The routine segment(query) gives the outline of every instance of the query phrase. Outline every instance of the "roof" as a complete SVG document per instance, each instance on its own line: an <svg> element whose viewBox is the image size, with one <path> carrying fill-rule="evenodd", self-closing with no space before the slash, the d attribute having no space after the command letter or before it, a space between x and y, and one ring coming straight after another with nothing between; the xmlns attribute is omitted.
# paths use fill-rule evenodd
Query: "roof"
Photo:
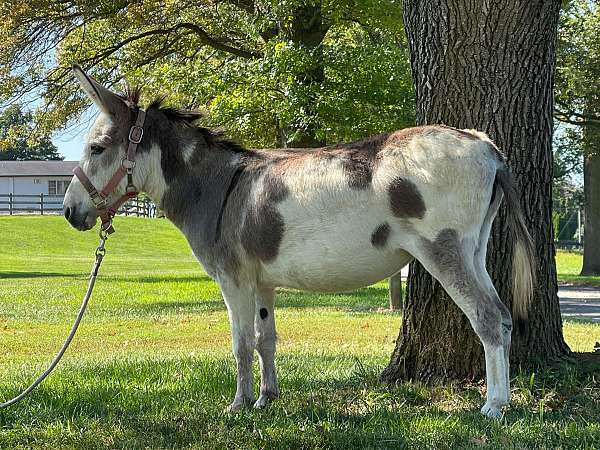
<svg viewBox="0 0 600 450"><path fill-rule="evenodd" d="M36 176L72 176L72 171L78 163L77 161L0 161L0 177Z"/></svg>

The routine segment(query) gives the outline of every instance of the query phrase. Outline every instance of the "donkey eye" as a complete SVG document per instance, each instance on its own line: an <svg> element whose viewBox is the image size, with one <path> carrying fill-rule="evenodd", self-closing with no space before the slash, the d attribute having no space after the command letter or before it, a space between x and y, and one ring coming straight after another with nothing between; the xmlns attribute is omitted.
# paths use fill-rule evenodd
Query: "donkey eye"
<svg viewBox="0 0 600 450"><path fill-rule="evenodd" d="M96 144L92 144L90 147L91 154L94 155L98 155L102 154L105 149L103 146Z"/></svg>

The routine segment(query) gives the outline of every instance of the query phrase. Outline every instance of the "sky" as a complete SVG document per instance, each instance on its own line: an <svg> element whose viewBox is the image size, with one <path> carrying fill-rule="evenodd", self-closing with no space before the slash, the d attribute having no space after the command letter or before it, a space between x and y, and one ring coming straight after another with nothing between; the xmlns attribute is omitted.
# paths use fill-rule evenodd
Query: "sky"
<svg viewBox="0 0 600 450"><path fill-rule="evenodd" d="M81 157L86 138L87 132L99 112L94 108L88 108L82 115L76 124L74 124L66 129L58 132L53 135L52 141L58 149L60 154L64 156L67 161L78 161Z"/></svg>
<svg viewBox="0 0 600 450"><path fill-rule="evenodd" d="M72 161L77 161L80 159L85 140L85 132L81 131L76 134L67 131L67 132L60 133L53 137L52 141L58 149L60 154L67 160Z"/></svg>

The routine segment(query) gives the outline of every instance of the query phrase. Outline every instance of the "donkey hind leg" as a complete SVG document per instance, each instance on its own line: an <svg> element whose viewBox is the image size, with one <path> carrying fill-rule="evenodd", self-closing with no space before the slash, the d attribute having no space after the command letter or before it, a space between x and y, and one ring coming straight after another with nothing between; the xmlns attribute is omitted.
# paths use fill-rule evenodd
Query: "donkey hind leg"
<svg viewBox="0 0 600 450"><path fill-rule="evenodd" d="M234 400L227 409L230 412L235 412L254 401L253 390L253 377L252 368L255 343L254 317L255 309L255 304L252 286L244 285L237 286L230 280L219 280L220 287L226 304L231 327L233 352L236 360L237 372L237 386Z"/></svg>
<svg viewBox="0 0 600 450"><path fill-rule="evenodd" d="M511 395L510 384L510 351L512 328L513 328L511 315L509 309L504 305L500 299L489 275L484 265L482 270L477 268L478 264L476 261L476 269L479 276L479 280L481 284L487 292L500 311L502 328L501 330L505 375L506 382L504 395L506 399L506 403L509 403Z"/></svg>
<svg viewBox="0 0 600 450"><path fill-rule="evenodd" d="M475 271L479 277L479 281L482 287L486 290L500 310L502 319L502 330L506 377L508 381L506 386L507 390L505 394L508 402L510 399L510 354L511 336L513 325L510 311L501 300L486 269L486 260L487 248L492 224L502 201L503 195L501 191L497 190L493 198L483 223L476 249L474 259Z"/></svg>
<svg viewBox="0 0 600 450"><path fill-rule="evenodd" d="M255 408L263 408L279 396L279 392L274 361L276 348L276 335L274 311L274 302L275 294L273 288L264 288L258 290L256 298L255 326L256 336L256 347L259 357L261 376L260 394L258 399L254 405Z"/></svg>
<svg viewBox="0 0 600 450"><path fill-rule="evenodd" d="M489 417L499 418L502 414L501 407L508 403L508 380L505 365L502 314L500 309L488 291L480 283L480 277L477 273L474 264L474 245L469 244L470 239L460 239L454 230L443 230L433 242L427 241L425 251L413 253L421 263L440 283L453 300L466 315L484 347L486 368L487 399L482 409L482 413Z"/></svg>

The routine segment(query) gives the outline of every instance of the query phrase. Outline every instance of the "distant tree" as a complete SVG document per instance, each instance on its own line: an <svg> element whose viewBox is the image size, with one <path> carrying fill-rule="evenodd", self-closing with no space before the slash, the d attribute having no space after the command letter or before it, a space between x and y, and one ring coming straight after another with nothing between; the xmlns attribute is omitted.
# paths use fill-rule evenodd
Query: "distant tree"
<svg viewBox="0 0 600 450"><path fill-rule="evenodd" d="M572 0L567 2L561 17L557 52L556 101L555 118L574 127L579 136L572 143L576 142L583 155L585 231L582 275L600 275L600 7L597 1L583 0Z"/></svg>
<svg viewBox="0 0 600 450"><path fill-rule="evenodd" d="M225 126L229 133L249 146L262 147L285 146L312 146L343 141L404 127L414 123L414 106L408 54L403 31L401 10L395 0L344 0L337 2L298 0L275 2L268 0L227 0L216 2L207 0L139 1L99 2L95 0L83 0L75 2L34 0L26 2L0 2L0 45L0 103L33 92L43 92L44 112L40 125L55 130L80 113L87 103L71 79L70 65L77 61L100 80L112 84L124 78L133 83L143 84L151 95L164 95L176 105L203 107L211 111L208 124Z"/></svg>
<svg viewBox="0 0 600 450"><path fill-rule="evenodd" d="M554 236L555 240L573 240L578 238L578 217L583 207L583 186L573 183L567 178L554 181L553 188L553 222Z"/></svg>
<svg viewBox="0 0 600 450"><path fill-rule="evenodd" d="M571 240L578 237L578 210L584 209L584 199L583 186L580 180L583 169L583 145L581 133L579 127L560 124L556 127L553 142L553 220L554 236L555 240Z"/></svg>
<svg viewBox="0 0 600 450"><path fill-rule="evenodd" d="M569 125L565 126L555 127L555 132L553 140L553 176L554 182L559 184L564 181L581 176L583 169L583 141L580 128Z"/></svg>
<svg viewBox="0 0 600 450"><path fill-rule="evenodd" d="M48 136L37 136L34 132L34 126L32 114L28 112L23 112L21 108L17 105L13 105L0 112L0 160L22 161L31 160L62 160L63 158L58 152L57 147L53 144Z"/></svg>

